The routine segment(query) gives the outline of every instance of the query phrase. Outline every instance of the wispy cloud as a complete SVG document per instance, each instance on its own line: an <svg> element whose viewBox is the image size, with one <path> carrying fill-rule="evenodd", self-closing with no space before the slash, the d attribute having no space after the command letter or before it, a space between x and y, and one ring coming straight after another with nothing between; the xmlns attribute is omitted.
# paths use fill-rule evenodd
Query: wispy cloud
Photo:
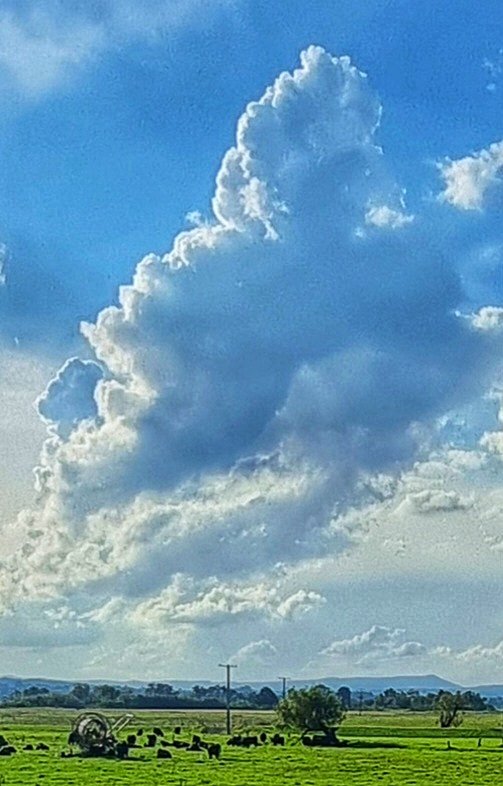
<svg viewBox="0 0 503 786"><path fill-rule="evenodd" d="M135 41L148 41L177 32L189 25L199 25L220 9L233 7L233 0L150 0L99 0L88 5L73 1L53 0L34 1L21 4L7 0L0 12L0 66L13 88L28 96L35 97L68 83L84 68L108 51Z"/></svg>

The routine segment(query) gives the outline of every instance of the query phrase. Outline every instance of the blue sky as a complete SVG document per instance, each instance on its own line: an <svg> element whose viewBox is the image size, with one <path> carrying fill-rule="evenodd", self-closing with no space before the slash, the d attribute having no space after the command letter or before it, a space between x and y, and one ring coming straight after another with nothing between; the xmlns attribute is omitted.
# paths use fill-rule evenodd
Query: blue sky
<svg viewBox="0 0 503 786"><path fill-rule="evenodd" d="M399 179L414 198L424 198L436 184L435 161L446 155L456 158L497 138L501 120L501 96L486 89L490 79L483 60L498 60L503 25L497 4L486 3L483 13L467 2L451 4L423 3L420 9L408 3L336 3L289 3L287 15L281 3L236 3L207 13L202 25L195 18L175 34L161 30L154 40L126 40L73 67L64 62L49 84L36 85L37 60L32 65L34 88L30 90L30 70L19 87L4 65L1 218L3 235L16 260L11 277L15 314L9 314L13 330L35 340L38 334L37 313L45 326L56 318L62 325L53 338L69 341L82 317L91 318L115 297L118 285L129 278L138 259L148 250L163 252L191 209L207 212L219 159L232 141L236 120L248 101L257 98L278 73L294 64L301 48L315 42L338 54L348 52L361 69L368 72L385 108L379 137ZM34 3L57 21L77 14L78 4L64 3L64 15L56 4ZM59 314L49 316L53 287L58 292ZM34 273L41 282L36 294L27 282ZM101 4L94 4L99 19Z"/></svg>
<svg viewBox="0 0 503 786"><path fill-rule="evenodd" d="M0 241L3 245L0 296L3 498L0 518L4 531L0 644L7 671L69 676L138 677L138 656L148 677L213 677L207 658L237 657L242 678L264 677L281 667L300 675L436 671L467 683L503 679L503 622L499 608L486 601L500 590L503 448L500 429L503 254L501 223L503 20L498 3L442 2L273 2L166 0L92 2L0 2ZM459 628L461 609L471 623Z"/></svg>

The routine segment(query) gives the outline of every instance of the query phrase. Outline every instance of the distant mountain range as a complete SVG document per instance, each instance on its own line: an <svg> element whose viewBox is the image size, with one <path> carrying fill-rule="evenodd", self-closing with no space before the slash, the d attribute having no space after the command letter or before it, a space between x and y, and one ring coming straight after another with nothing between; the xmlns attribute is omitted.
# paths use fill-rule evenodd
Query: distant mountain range
<svg viewBox="0 0 503 786"><path fill-rule="evenodd" d="M335 677L328 677L303 681L293 680L290 684L295 686L317 684L322 683L335 690L344 684L353 692L362 691L372 693L380 693L388 688L405 691L412 689L417 690L422 693L435 692L442 690L454 691L467 689L457 684L434 675L423 675L405 676L401 675L385 677L353 677L349 678Z"/></svg>
<svg viewBox="0 0 503 786"><path fill-rule="evenodd" d="M483 685L472 687L466 687L431 674L429 675L401 675L385 677L371 676L345 678L341 677L327 677L316 679L288 680L288 687L301 687L322 683L335 690L342 686L347 686L353 692L362 692L368 694L378 694L390 687L396 690L417 690L422 693L436 692L440 690L457 691L472 690L488 698L503 697L503 684ZM17 690L21 691L32 686L47 689L54 692L66 693L78 682L87 682L93 685L103 684L126 685L137 690L144 688L150 681L85 680L67 681L42 678L21 678L13 676L0 677L0 698L8 696ZM160 679L151 682L166 682L181 690L187 690L196 684L207 686L217 683L219 680L182 680ZM238 689L248 685L254 689L259 689L266 685L279 693L279 681L270 681L234 682L233 686Z"/></svg>

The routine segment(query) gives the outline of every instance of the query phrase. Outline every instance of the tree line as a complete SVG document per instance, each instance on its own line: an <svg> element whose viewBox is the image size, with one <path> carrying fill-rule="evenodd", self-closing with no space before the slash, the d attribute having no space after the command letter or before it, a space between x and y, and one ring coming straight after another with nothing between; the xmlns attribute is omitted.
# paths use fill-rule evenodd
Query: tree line
<svg viewBox="0 0 503 786"><path fill-rule="evenodd" d="M85 683L77 683L67 692L49 690L44 687L31 686L22 690L16 690L2 700L1 705L11 707L55 707L77 709L98 708L139 709L221 709L226 706L227 696L225 687L218 685L205 686L195 685L189 690L178 690L168 683L149 683L144 689L135 689L129 686L121 686L106 684L93 685ZM264 687L257 691L248 686L230 690L230 701L233 708L240 709L274 709L278 702L278 695L268 687Z"/></svg>
<svg viewBox="0 0 503 786"><path fill-rule="evenodd" d="M78 709L96 708L143 709L220 709L226 707L227 696L225 687L218 684L206 686L196 684L189 689L178 689L167 683L150 683L141 689L118 685L77 683L67 692L51 690L45 687L31 686L22 690L17 690L2 700L1 705L12 707L54 707ZM486 698L473 691L452 693L445 691L423 694L415 690L401 691L389 688L377 695L354 691L343 685L335 692L324 686L319 686L337 697L344 710L372 711L407 710L418 712L438 711L442 703L456 706L457 712L470 711L484 712L495 710ZM278 695L268 687L255 690L249 686L241 686L230 691L230 705L236 709L275 709L279 701Z"/></svg>
<svg viewBox="0 0 503 786"><path fill-rule="evenodd" d="M452 693L444 690L422 694L415 690L399 691L389 688L371 700L365 703L367 708L377 710L408 710L418 712L436 711L443 697L454 697L459 711L473 711L482 712L495 710L493 706L489 704L487 699L479 694L470 690L463 692Z"/></svg>

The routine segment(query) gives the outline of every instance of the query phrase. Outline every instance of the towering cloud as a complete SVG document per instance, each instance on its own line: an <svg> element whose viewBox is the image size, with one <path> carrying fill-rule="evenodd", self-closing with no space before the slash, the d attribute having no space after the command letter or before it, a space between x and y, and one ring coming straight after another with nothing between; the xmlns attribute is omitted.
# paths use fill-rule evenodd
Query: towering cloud
<svg viewBox="0 0 503 786"><path fill-rule="evenodd" d="M172 250L163 257L149 255L138 265L132 284L120 288L119 305L102 310L95 323L81 326L99 364L72 358L50 384L39 402L40 413L53 424L37 470L38 506L20 517L26 536L21 553L3 566L3 600L8 604L21 593L44 598L70 591L80 605L112 591L164 624L246 612L255 604L257 577L273 582L258 593L268 617L288 619L299 609L308 615L325 601L307 585L279 591L271 572L328 550L336 553L351 545L351 532L333 525L334 518L366 496L361 476L385 470L392 474L414 456L421 439L439 415L485 392L497 355L490 332L455 313L462 296L460 278L429 238L429 228L406 213L402 189L393 181L376 140L381 110L367 79L347 58L334 58L318 46L308 48L294 73L283 73L258 101L249 104L238 123L235 145L225 155L218 174L211 215L176 237ZM413 497L416 508L434 510L464 505L463 499L439 493ZM390 636L394 647L398 632L376 627Z"/></svg>

